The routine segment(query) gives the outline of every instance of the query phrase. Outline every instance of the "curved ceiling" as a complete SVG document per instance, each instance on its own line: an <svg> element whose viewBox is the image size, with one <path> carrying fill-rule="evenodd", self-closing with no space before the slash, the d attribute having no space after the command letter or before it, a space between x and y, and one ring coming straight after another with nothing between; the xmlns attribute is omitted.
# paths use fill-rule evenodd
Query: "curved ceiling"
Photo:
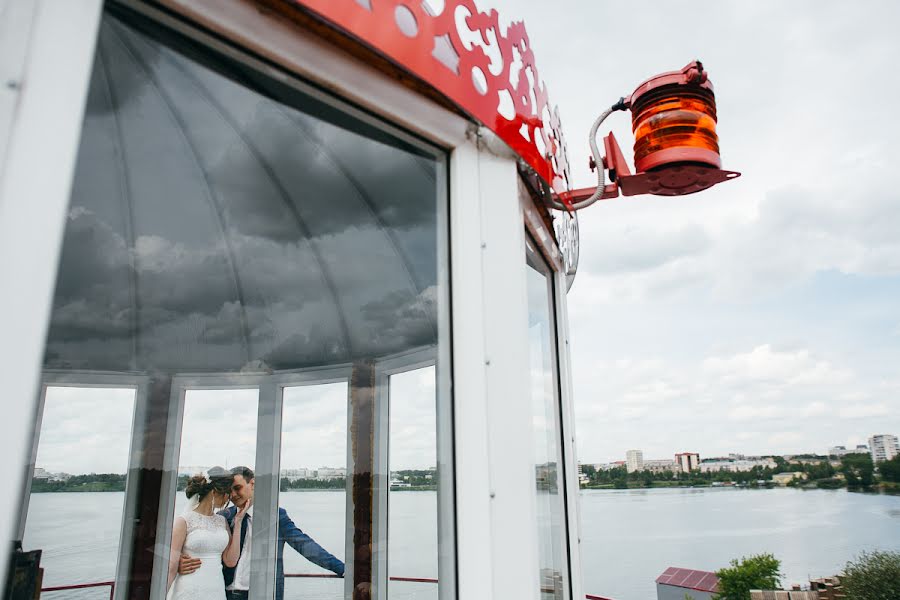
<svg viewBox="0 0 900 600"><path fill-rule="evenodd" d="M438 160L385 135L369 136L358 122L291 89L290 106L243 85L240 71L224 74L202 65L111 18L105 16L99 38L61 259L45 361L46 368L109 370L217 371L296 368L370 359L436 343Z"/></svg>

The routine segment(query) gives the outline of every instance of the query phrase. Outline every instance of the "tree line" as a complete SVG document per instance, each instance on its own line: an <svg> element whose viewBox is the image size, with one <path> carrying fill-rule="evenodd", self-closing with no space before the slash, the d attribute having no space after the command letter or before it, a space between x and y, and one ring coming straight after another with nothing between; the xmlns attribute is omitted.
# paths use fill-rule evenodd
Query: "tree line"
<svg viewBox="0 0 900 600"><path fill-rule="evenodd" d="M74 475L63 481L50 481L46 479L33 478L32 482L31 493L63 492L109 492L125 490L126 474L108 474L96 474Z"/></svg>
<svg viewBox="0 0 900 600"><path fill-rule="evenodd" d="M608 487L623 489L630 487L707 486L715 482L746 484L771 480L773 475L780 473L797 472L806 474L806 481L795 480L791 485L813 485L827 490L846 486L852 488L868 488L880 482L893 489L900 481L900 456L878 464L878 474L869 454L850 454L841 458L840 464L836 467L825 457L809 456L805 458L820 459L818 463L798 463L790 462L779 456L771 457L776 464L775 468L756 466L749 471L737 472L725 471L707 472L693 471L689 473L674 472L656 473L646 470L628 473L624 466L599 471L592 465L582 465L583 472L588 478L588 487Z"/></svg>

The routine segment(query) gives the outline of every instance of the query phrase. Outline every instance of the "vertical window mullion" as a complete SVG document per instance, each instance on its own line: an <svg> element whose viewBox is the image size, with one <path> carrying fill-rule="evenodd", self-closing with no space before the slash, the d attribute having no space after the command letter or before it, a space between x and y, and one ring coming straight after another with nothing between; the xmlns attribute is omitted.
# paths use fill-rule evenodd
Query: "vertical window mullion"
<svg viewBox="0 0 900 600"><path fill-rule="evenodd" d="M273 597L275 590L275 562L278 544L278 533L281 437L282 432L283 387L269 377L259 385L258 423L257 430L254 506L252 536L252 548L250 599L255 600L267 600Z"/></svg>

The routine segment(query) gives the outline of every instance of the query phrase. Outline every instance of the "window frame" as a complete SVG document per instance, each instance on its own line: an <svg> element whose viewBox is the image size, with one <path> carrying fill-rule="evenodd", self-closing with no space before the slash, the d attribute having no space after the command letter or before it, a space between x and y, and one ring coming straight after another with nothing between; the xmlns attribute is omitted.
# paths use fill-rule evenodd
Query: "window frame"
<svg viewBox="0 0 900 600"><path fill-rule="evenodd" d="M16 539L23 540L28 516L32 483L31 475L35 468L40 441L47 390L51 387L118 389L134 389L134 407L132 413L131 435L129 445L123 508L118 545L119 549L114 574L114 581L127 580L130 569L136 522L129 516L136 513L136 508L139 501L136 488L131 476L135 470L140 469L147 410L147 397L149 377L144 375L88 371L84 370L68 371L46 369L42 371L39 393L35 405L30 450L22 496ZM113 600L125 600L127 590L126 586L113 587Z"/></svg>
<svg viewBox="0 0 900 600"><path fill-rule="evenodd" d="M559 470L557 477L557 484L560 490L559 507L562 511L562 547L566 564L564 569L563 592L564 598L573 600L571 538L568 476L571 471L568 464L569 450L567 452L564 422L565 409L561 376L559 310L558 292L559 288L559 271L547 259L543 249L529 232L526 236L526 268L532 268L546 279L546 290L551 328L549 338L550 347L547 349L552 352L551 360L554 418L558 444L557 455ZM531 266L532 261L538 266Z"/></svg>
<svg viewBox="0 0 900 600"><path fill-rule="evenodd" d="M451 406L453 401L450 387L449 316L449 299L450 295L448 221L449 204L447 174L449 169L448 150L374 114L368 109L360 107L266 60L245 47L238 47L200 28L201 23L189 23L172 15L133 0L111 0L107 4L132 10L147 27L168 29L203 48L203 53L250 69L328 105L353 118L383 131L423 152L437 163L435 188L437 192L438 281L443 296L438 304L439 352L448 366L440 392ZM258 408L255 504L273 509L277 506L283 389L290 386L337 381L321 375L342 373L340 380L349 380L350 365L279 372L266 376L235 373L198 374L184 373L173 377L166 437L165 463L161 498L173 498L177 484L177 453L179 449L185 390L190 389L229 389L259 387ZM274 589L275 561L265 561L267 552L256 552L252 574L252 597L270 598ZM253 537L255 546L274 549L277 542L277 527L269 527L262 521L271 519L272 511L260 511ZM160 502L157 524L157 544L170 545L174 510L170 502ZM151 597L164 599L164 569L160 561L154 561ZM347 586L352 586L352 560L347 560ZM383 579L388 581L385 561ZM452 422L447 422L450 430L452 438ZM381 573L377 568L374 573L380 577ZM449 494L452 507L452 487Z"/></svg>

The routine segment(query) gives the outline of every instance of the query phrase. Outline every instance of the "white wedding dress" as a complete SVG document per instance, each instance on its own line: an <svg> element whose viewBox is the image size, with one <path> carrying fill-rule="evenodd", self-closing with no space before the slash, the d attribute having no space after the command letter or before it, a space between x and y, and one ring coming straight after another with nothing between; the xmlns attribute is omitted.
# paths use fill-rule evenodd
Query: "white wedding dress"
<svg viewBox="0 0 900 600"><path fill-rule="evenodd" d="M225 518L218 514L207 516L191 510L182 515L187 525L187 533L182 553L201 560L201 566L194 572L187 575L177 575L167 596L167 600L224 600L226 596L224 578L222 568L222 554L230 541L230 532Z"/></svg>

